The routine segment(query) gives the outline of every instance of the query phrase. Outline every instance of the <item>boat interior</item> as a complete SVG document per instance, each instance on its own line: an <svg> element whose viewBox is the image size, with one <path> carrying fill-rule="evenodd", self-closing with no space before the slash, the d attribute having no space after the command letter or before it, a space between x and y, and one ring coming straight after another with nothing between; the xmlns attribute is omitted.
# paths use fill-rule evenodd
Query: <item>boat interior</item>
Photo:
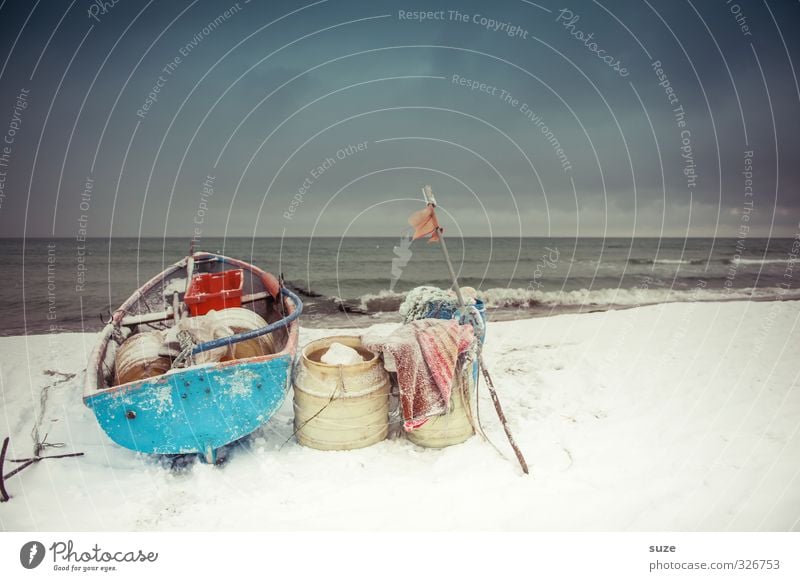
<svg viewBox="0 0 800 581"><path fill-rule="evenodd" d="M259 337L193 354L186 352L192 347L241 333L253 331L281 320L294 310L291 301L280 294L280 284L275 277L247 264L204 253L183 260L151 280L135 293L115 312L105 330L97 356L95 390L102 390L132 383L163 374L175 368L184 368L202 364L263 357L280 353L286 348L290 333L288 327L281 327ZM235 294L225 285L235 287Z"/></svg>

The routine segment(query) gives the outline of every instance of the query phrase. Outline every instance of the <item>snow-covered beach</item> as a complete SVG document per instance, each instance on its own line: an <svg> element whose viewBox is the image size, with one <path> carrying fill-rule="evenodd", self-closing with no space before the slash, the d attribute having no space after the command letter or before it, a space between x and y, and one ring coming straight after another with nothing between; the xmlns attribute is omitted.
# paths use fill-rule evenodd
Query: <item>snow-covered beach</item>
<svg viewBox="0 0 800 581"><path fill-rule="evenodd" d="M81 400L83 377L94 333L0 337L0 435L11 435L11 459L31 456L31 431L38 420L50 443L66 443L51 453L84 452L84 457L44 461L6 481L12 500L0 506L0 527L4 530L559 530L800 530L800 338L798 301L663 304L633 309L490 323L485 354L513 430L532 470L529 478L522 475L505 440L485 390L481 391L480 416L489 436L506 457L478 437L445 450L421 449L400 436L359 451L324 452L303 448L293 440L291 397L267 426L231 450L221 468L196 462L172 470L165 462L121 448L109 441ZM338 333L329 329L303 329L300 343ZM44 388L48 391L43 414L39 406Z"/></svg>

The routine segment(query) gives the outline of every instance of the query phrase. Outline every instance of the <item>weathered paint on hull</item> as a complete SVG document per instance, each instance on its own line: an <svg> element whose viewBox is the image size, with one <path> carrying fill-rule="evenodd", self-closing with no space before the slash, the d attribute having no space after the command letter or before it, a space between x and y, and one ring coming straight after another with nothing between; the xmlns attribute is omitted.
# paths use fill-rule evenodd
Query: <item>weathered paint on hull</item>
<svg viewBox="0 0 800 581"><path fill-rule="evenodd" d="M249 434L268 421L282 404L288 391L292 358L288 354L263 361L233 362L187 369L135 383L87 397L84 403L94 411L100 425L112 440L123 447L140 452L162 454L199 453L212 458L216 450Z"/></svg>

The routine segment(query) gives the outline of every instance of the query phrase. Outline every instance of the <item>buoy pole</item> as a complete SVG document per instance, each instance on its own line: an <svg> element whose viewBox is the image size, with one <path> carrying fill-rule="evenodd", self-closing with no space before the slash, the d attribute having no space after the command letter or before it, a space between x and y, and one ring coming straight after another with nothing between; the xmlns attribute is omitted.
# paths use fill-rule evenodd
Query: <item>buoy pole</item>
<svg viewBox="0 0 800 581"><path fill-rule="evenodd" d="M494 407L510 444L524 473L529 474L528 465L514 438L507 421L491 377L483 359L482 350L478 350L478 359L481 370L487 384ZM444 239L443 230L439 225L437 232L442 251L449 270L458 303L462 309L466 307L452 262ZM436 202L431 187L427 184L423 189L425 199L435 214Z"/></svg>

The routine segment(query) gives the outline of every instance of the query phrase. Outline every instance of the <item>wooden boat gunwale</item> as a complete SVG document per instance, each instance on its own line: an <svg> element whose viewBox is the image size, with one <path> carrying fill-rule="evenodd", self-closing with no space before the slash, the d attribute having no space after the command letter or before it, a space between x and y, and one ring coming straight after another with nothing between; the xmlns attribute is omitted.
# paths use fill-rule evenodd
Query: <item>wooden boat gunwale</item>
<svg viewBox="0 0 800 581"><path fill-rule="evenodd" d="M149 280L130 296L112 315L111 319L101 332L101 336L90 355L84 387L84 401L100 393L106 393L133 386L142 381L137 381L103 388L101 378L92 379L91 371L97 371L99 376L102 372L101 367L109 341L114 330L122 326L129 309L166 278L187 266L188 256L177 262ZM205 252L197 252L193 257L196 263L206 259L218 259L229 264L250 270L261 278L270 294L276 299L280 291L280 284L274 276L254 265L224 256ZM289 337L283 349L276 353L244 360L233 360L212 364L221 367L239 364L243 361L260 362L276 358L289 353L294 354L297 348L298 338L296 322L291 322L289 332ZM166 375L178 373L182 370L170 370ZM190 369L197 370L204 366L198 365ZM290 314L297 307L292 304Z"/></svg>

